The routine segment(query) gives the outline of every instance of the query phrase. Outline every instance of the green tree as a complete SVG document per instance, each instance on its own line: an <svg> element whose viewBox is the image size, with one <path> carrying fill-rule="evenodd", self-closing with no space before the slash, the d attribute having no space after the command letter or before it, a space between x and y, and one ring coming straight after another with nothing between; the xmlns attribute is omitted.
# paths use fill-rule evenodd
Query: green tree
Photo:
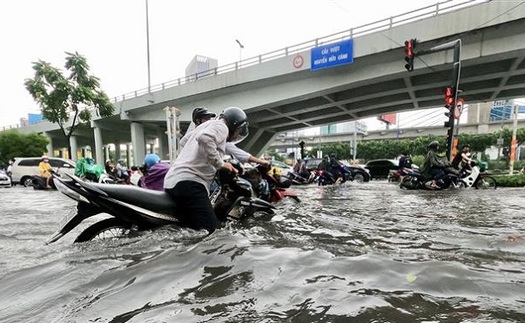
<svg viewBox="0 0 525 323"><path fill-rule="evenodd" d="M46 62L41 60L33 63L34 78L25 80L25 87L39 105L44 119L54 123L58 124L68 143L76 128L82 123L90 122L94 110L101 117L107 117L113 114L114 108L108 97L100 88L100 82L98 78L89 74L89 66L86 59L76 52L71 54L66 52L65 67L70 74L66 76L58 69ZM68 145L69 156L72 156L70 143ZM69 123L71 117L73 120Z"/></svg>
<svg viewBox="0 0 525 323"><path fill-rule="evenodd" d="M37 157L42 155L46 151L46 147L50 141L44 136L36 133L28 134L21 134L15 130L8 130L6 131L0 132L0 163L7 164L9 160L15 157Z"/></svg>

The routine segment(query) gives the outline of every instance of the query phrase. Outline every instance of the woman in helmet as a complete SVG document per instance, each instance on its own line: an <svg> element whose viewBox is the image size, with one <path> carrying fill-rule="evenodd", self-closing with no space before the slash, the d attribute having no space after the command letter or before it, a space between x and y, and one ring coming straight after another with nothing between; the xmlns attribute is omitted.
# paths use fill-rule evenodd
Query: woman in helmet
<svg viewBox="0 0 525 323"><path fill-rule="evenodd" d="M144 171L143 175L140 181L140 186L145 188L154 190L163 191L164 189L164 178L170 168L170 164L161 162L160 157L156 154L149 154L145 156L144 165L143 169Z"/></svg>
<svg viewBox="0 0 525 323"><path fill-rule="evenodd" d="M182 224L195 229L207 229L211 234L220 224L215 214L209 198L209 188L217 170L224 168L233 173L238 173L232 164L222 161L225 150L226 142L239 142L248 135L248 121L245 112L237 107L229 107L223 111L218 119L205 122L188 134L187 141L176 160L171 166L164 179L164 188L176 201Z"/></svg>
<svg viewBox="0 0 525 323"><path fill-rule="evenodd" d="M41 157L41 160L38 167L39 167L39 172L41 177L45 178L46 184L46 188L51 188L50 183L51 177L52 179L52 174L51 172L52 168L50 164L49 163L49 157L45 155Z"/></svg>

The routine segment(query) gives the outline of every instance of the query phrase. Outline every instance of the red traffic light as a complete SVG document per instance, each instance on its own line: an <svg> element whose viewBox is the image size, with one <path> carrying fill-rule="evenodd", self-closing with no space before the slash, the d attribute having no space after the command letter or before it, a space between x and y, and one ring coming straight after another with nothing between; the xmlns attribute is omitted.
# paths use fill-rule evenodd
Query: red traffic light
<svg viewBox="0 0 525 323"><path fill-rule="evenodd" d="M453 106L454 102L455 91L454 90L452 87L447 87L445 90L445 102L447 106Z"/></svg>
<svg viewBox="0 0 525 323"><path fill-rule="evenodd" d="M413 70L413 65L414 57L415 55L414 50L417 44L416 39L413 39L405 41L405 58L404 58L407 63L405 66L408 72Z"/></svg>

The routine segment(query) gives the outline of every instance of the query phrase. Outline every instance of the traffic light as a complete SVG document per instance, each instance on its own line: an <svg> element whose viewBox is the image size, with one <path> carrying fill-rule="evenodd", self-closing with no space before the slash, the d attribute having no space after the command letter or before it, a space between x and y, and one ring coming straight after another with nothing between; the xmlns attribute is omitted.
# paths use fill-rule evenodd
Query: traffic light
<svg viewBox="0 0 525 323"><path fill-rule="evenodd" d="M449 87L445 88L445 103L447 108L454 106L455 96L455 91L452 87Z"/></svg>
<svg viewBox="0 0 525 323"><path fill-rule="evenodd" d="M407 63L405 66L408 72L413 71L413 66L415 53L414 51L417 44L417 43L416 39L413 39L405 41L405 58L404 58Z"/></svg>
<svg viewBox="0 0 525 323"><path fill-rule="evenodd" d="M446 87L444 91L445 97L445 107L448 111L445 112L445 116L449 118L454 117L455 103L455 92L454 88L450 87ZM445 122L445 127L449 127L451 121L447 122Z"/></svg>

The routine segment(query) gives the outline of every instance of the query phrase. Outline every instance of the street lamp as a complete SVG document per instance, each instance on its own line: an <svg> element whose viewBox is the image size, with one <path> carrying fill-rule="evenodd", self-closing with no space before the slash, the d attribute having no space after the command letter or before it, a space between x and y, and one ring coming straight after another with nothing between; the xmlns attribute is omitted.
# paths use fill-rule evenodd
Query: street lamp
<svg viewBox="0 0 525 323"><path fill-rule="evenodd" d="M149 21L148 4L148 0L145 0L146 8L146 26L147 54L147 63L148 83L148 93L151 93L151 86L150 67L150 57L149 38Z"/></svg>
<svg viewBox="0 0 525 323"><path fill-rule="evenodd" d="M236 42L239 46L239 65L240 67L240 63L242 59L242 50L244 47L244 45L237 39L235 40Z"/></svg>

